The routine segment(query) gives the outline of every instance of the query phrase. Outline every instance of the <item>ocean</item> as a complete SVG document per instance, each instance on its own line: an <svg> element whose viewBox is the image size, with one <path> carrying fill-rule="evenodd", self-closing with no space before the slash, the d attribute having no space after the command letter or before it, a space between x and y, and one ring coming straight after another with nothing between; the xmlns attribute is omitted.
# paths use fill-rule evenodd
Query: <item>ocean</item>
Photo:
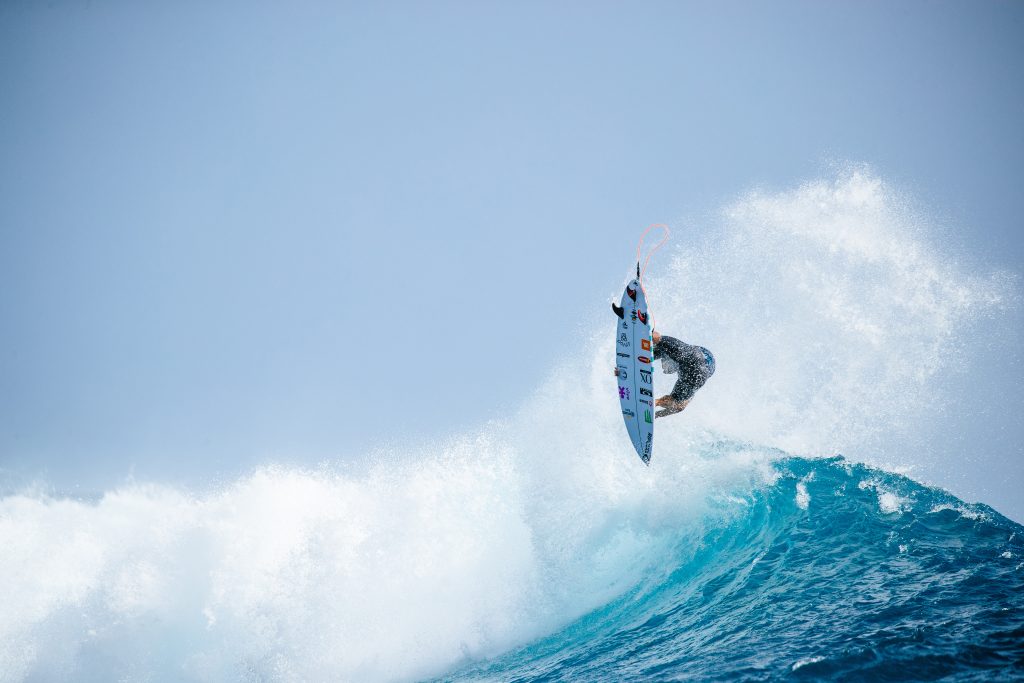
<svg viewBox="0 0 1024 683"><path fill-rule="evenodd" d="M652 266L646 286L657 329L714 351L718 370L685 412L657 422L650 467L638 460L623 427L612 370L614 317L608 306L634 266L629 257L590 311L581 311L578 339L537 339L558 357L540 385L512 411L478 427L408 449L381 444L311 467L268 465L236 478L192 485L130 481L84 498L53 491L44 483L0 496L0 681L311 681L1024 680L1024 528L985 504L964 502L941 487L972 467L980 443L949 457L934 428L974 370L963 343L993 328L1016 295L1014 277L969 269L939 245L913 204L864 168L782 192L753 192L728 205L710 229L675 225L673 252ZM672 379L656 374L655 389L667 391Z"/></svg>
<svg viewBox="0 0 1024 683"><path fill-rule="evenodd" d="M440 681L700 680L1021 680L1024 667L1024 528L983 505L968 505L941 490L925 487L908 478L853 464L841 458L810 460L779 455L762 485L746 491L719 492L713 520L681 532L663 555L663 563L649 567L626 592L554 633L490 661L471 664ZM719 443L709 449L708 458L744 451L738 444Z"/></svg>

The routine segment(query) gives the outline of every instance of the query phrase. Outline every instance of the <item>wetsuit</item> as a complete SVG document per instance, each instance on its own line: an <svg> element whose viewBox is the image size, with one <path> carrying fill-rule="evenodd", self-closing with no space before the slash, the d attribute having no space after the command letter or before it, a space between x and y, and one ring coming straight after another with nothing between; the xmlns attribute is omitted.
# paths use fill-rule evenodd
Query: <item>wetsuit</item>
<svg viewBox="0 0 1024 683"><path fill-rule="evenodd" d="M703 347L687 344L677 339L662 334L659 342L653 348L653 359L661 359L666 373L677 372L679 376L670 395L677 401L689 400L715 371L715 360L710 351Z"/></svg>

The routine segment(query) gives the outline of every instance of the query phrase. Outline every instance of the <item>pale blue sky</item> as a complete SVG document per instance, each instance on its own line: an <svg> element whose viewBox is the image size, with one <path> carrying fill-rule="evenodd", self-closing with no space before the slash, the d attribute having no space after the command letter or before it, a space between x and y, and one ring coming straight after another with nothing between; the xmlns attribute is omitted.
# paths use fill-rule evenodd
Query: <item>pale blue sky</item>
<svg viewBox="0 0 1024 683"><path fill-rule="evenodd" d="M833 161L863 162L908 191L955 234L964 261L1018 272L1024 259L1022 171L1024 164L1024 4L1007 2L565 3L147 3L6 1L0 15L0 467L93 486L131 470L146 478L234 472L271 457L304 461L358 455L388 439L415 441L470 427L516 406L549 373L558 352L518 316L532 284L541 278L558 288L561 316L548 320L547 340L571 342L622 281L638 230L649 223L705 215L754 186L781 188L821 175ZM986 448L1007 450L1007 477L1020 483L1020 421L1003 416ZM460 372L440 372L432 355L455 317L466 323ZM376 346L352 329L380 325ZM1022 407L1021 391L1008 389L1009 411Z"/></svg>

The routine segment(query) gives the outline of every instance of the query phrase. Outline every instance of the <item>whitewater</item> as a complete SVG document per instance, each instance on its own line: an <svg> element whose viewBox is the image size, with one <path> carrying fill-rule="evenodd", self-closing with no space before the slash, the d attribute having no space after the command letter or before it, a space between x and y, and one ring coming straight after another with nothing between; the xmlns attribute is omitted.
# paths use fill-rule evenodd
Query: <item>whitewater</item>
<svg viewBox="0 0 1024 683"><path fill-rule="evenodd" d="M770 680L796 678L848 680L1008 680L1024 678L1024 528L984 504L970 504L905 474L929 456L922 421L954 399L943 387L972 372L960 349L981 321L997 319L1017 298L1012 274L969 271L936 245L931 224L909 199L867 169L855 168L787 190L752 192L734 201L647 278L657 328L714 350L719 370L684 413L657 423L651 467L638 461L623 428L611 369L614 281L581 318L585 337L511 417L411 450L385 449L313 468L265 467L227 484L198 488L131 482L87 500L29 488L0 498L0 681ZM672 379L658 373L655 382L662 394Z"/></svg>

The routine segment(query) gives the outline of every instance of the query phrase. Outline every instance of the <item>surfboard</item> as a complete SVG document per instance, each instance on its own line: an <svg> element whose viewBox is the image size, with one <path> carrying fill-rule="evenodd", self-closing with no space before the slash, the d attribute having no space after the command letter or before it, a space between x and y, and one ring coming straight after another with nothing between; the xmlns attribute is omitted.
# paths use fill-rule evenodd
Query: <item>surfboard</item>
<svg viewBox="0 0 1024 683"><path fill-rule="evenodd" d="M654 418L653 376L653 347L647 303L638 278L627 284L619 306L612 305L616 318L616 351L615 366L618 371L617 387L622 415L633 446L645 464L649 464L652 455Z"/></svg>

